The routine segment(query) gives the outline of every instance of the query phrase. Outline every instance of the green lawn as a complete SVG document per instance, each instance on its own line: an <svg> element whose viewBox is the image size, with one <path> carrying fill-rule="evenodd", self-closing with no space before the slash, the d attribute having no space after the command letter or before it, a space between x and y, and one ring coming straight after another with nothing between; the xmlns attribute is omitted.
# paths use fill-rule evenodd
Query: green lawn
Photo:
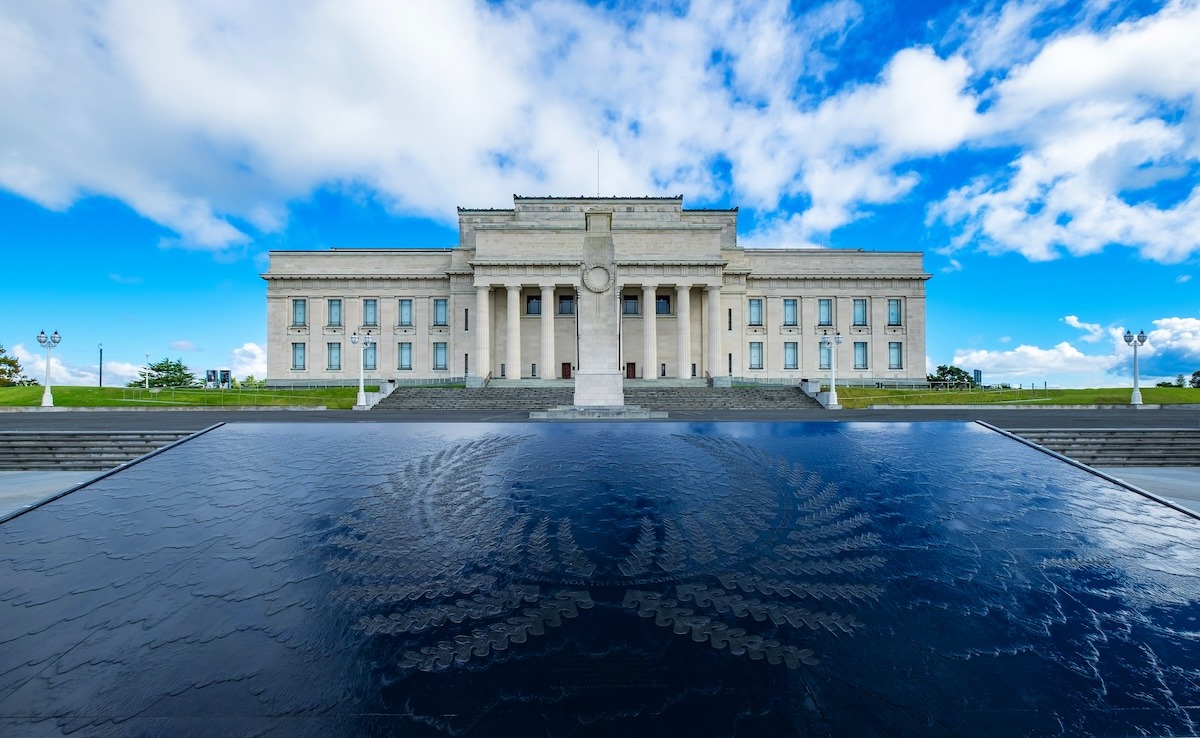
<svg viewBox="0 0 1200 738"><path fill-rule="evenodd" d="M839 387L837 393L840 404L848 408L865 408L872 405L953 405L976 404L1063 405L1128 405L1132 388L1074 389L1048 389L974 390L970 391L878 389L855 387ZM1189 404L1200 403L1200 389L1145 387L1141 389L1144 404Z"/></svg>
<svg viewBox="0 0 1200 738"><path fill-rule="evenodd" d="M67 386L54 386L52 390L55 407L160 407L165 408L185 406L324 406L330 409L349 409L353 407L357 392L357 387L343 387L285 390L213 390L164 388L157 392L140 389ZM29 387L0 387L0 406L40 406L44 388L39 386ZM367 387L368 391L375 391L377 387Z"/></svg>

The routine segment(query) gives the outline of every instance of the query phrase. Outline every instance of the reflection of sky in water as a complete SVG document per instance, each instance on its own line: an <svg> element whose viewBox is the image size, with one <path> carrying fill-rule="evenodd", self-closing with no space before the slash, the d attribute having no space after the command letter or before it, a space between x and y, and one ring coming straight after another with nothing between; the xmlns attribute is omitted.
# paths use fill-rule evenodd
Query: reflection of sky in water
<svg viewBox="0 0 1200 738"><path fill-rule="evenodd" d="M975 424L598 423L594 424L227 425L3 525L0 554L9 573L0 585L0 729L13 734L141 735L148 732L445 735L610 735L623 732L710 735L1106 735L1194 733L1200 690L1198 521Z"/></svg>

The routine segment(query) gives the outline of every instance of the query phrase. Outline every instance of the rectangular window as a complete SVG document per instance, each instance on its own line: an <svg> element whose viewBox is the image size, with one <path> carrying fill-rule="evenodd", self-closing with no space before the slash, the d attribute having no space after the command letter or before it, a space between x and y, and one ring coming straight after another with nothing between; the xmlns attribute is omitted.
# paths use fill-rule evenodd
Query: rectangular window
<svg viewBox="0 0 1200 738"><path fill-rule="evenodd" d="M868 351L866 342L854 342L854 368L860 370L864 370L868 368Z"/></svg>
<svg viewBox="0 0 1200 738"><path fill-rule="evenodd" d="M758 298L748 299L748 325L753 326L763 326L762 299Z"/></svg>
<svg viewBox="0 0 1200 738"><path fill-rule="evenodd" d="M903 369L902 352L902 342L889 342L889 369Z"/></svg>
<svg viewBox="0 0 1200 738"><path fill-rule="evenodd" d="M784 299L783 304L783 325L791 327L798 326L798 320L797 299Z"/></svg>
<svg viewBox="0 0 1200 738"><path fill-rule="evenodd" d="M307 326L306 311L307 303L306 299L292 299L292 319L291 326L302 327Z"/></svg>
<svg viewBox="0 0 1200 738"><path fill-rule="evenodd" d="M753 370L759 370L763 369L763 346L762 342L750 342L749 347L749 368Z"/></svg>
<svg viewBox="0 0 1200 738"><path fill-rule="evenodd" d="M888 298L888 326L902 326L902 310L901 299L897 298Z"/></svg>
<svg viewBox="0 0 1200 738"><path fill-rule="evenodd" d="M445 299L433 299L433 326L448 326L448 301Z"/></svg>
<svg viewBox="0 0 1200 738"><path fill-rule="evenodd" d="M864 298L855 298L853 301L853 326L868 326L868 321L867 300Z"/></svg>
<svg viewBox="0 0 1200 738"><path fill-rule="evenodd" d="M433 370L444 370L448 369L448 355L446 342L435 342L433 345Z"/></svg>
<svg viewBox="0 0 1200 738"><path fill-rule="evenodd" d="M537 295L526 295L526 315L541 315L541 298Z"/></svg>
<svg viewBox="0 0 1200 738"><path fill-rule="evenodd" d="M574 314L574 295L560 295L558 298L558 315L570 315Z"/></svg>
<svg viewBox="0 0 1200 738"><path fill-rule="evenodd" d="M622 315L636 315L640 313L638 309L639 303L638 296L635 294L626 294L622 296Z"/></svg>
<svg viewBox="0 0 1200 738"><path fill-rule="evenodd" d="M464 331L469 331L469 308L464 308L463 315L464 313L464 322L463 327Z"/></svg>
<svg viewBox="0 0 1200 738"><path fill-rule="evenodd" d="M818 300L818 325L823 326L833 326L833 311L832 299L828 298L822 298Z"/></svg>
<svg viewBox="0 0 1200 738"><path fill-rule="evenodd" d="M378 301L375 299L363 299L363 326L378 326Z"/></svg>
<svg viewBox="0 0 1200 738"><path fill-rule="evenodd" d="M819 344L819 369L827 370L831 368L832 354L832 346L828 344Z"/></svg>
<svg viewBox="0 0 1200 738"><path fill-rule="evenodd" d="M655 306L656 314L661 315L671 315L671 297L668 295L656 295L655 302Z"/></svg>
<svg viewBox="0 0 1200 738"><path fill-rule="evenodd" d="M398 325L403 326L413 326L413 301L410 299L400 299L398 307Z"/></svg>
<svg viewBox="0 0 1200 738"><path fill-rule="evenodd" d="M342 312L342 299L328 299L328 325L331 327L340 327L343 325Z"/></svg>
<svg viewBox="0 0 1200 738"><path fill-rule="evenodd" d="M399 344L398 357L398 368L401 370L412 370L412 344L409 342L403 342Z"/></svg>
<svg viewBox="0 0 1200 738"><path fill-rule="evenodd" d="M793 370L798 369L798 342L784 342L784 370Z"/></svg>
<svg viewBox="0 0 1200 738"><path fill-rule="evenodd" d="M305 369L305 353L306 345L303 343L292 343L292 358L291 369L296 370L301 370Z"/></svg>
<svg viewBox="0 0 1200 738"><path fill-rule="evenodd" d="M336 342L327 343L327 369L336 371L341 369L341 344Z"/></svg>
<svg viewBox="0 0 1200 738"><path fill-rule="evenodd" d="M376 370L377 366L376 355L377 343L372 343L363 347L363 369L366 371Z"/></svg>

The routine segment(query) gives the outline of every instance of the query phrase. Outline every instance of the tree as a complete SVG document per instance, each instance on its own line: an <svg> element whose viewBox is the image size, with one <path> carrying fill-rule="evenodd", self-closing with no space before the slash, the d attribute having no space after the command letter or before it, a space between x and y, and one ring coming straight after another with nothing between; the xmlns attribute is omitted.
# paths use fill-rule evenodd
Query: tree
<svg viewBox="0 0 1200 738"><path fill-rule="evenodd" d="M148 368L150 387L194 387L199 385L197 378L185 364L179 359L174 360L164 359L154 363L150 364ZM146 370L143 370L141 377L128 383L127 387L135 387L144 386L146 382Z"/></svg>
<svg viewBox="0 0 1200 738"><path fill-rule="evenodd" d="M0 345L0 387L7 386L25 386L38 385L36 381L23 375L23 370L18 359L8 355L3 345Z"/></svg>
<svg viewBox="0 0 1200 738"><path fill-rule="evenodd" d="M247 389L259 389L265 387L265 380L256 379L251 373L245 377L240 383L240 387Z"/></svg>
<svg viewBox="0 0 1200 738"><path fill-rule="evenodd" d="M1192 388L1200 388L1200 371L1195 371L1192 375L1189 383Z"/></svg>
<svg viewBox="0 0 1200 738"><path fill-rule="evenodd" d="M958 367L951 365L939 365L935 374L927 375L928 382L959 384L970 386L974 384L972 376L966 371Z"/></svg>
<svg viewBox="0 0 1200 738"><path fill-rule="evenodd" d="M1181 388L1186 386L1184 374L1180 373L1177 377L1173 385Z"/></svg>

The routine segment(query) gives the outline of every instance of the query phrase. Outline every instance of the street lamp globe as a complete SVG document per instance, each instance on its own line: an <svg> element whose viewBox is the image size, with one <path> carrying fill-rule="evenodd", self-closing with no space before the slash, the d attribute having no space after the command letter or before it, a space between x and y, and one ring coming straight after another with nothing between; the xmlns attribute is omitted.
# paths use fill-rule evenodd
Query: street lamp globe
<svg viewBox="0 0 1200 738"><path fill-rule="evenodd" d="M365 354L367 350L374 342L370 331L367 331L365 335L361 337L356 332L351 335L351 343L357 346L361 343L359 358L360 369L359 374L359 384L356 402L356 406L364 409L368 406L365 393L364 378Z"/></svg>
<svg viewBox="0 0 1200 738"><path fill-rule="evenodd" d="M820 343L821 347L830 351L830 389L827 402L827 407L836 407L839 405L836 391L836 371L837 347L843 343L843 338L839 331L831 338L826 330L823 333Z"/></svg>

